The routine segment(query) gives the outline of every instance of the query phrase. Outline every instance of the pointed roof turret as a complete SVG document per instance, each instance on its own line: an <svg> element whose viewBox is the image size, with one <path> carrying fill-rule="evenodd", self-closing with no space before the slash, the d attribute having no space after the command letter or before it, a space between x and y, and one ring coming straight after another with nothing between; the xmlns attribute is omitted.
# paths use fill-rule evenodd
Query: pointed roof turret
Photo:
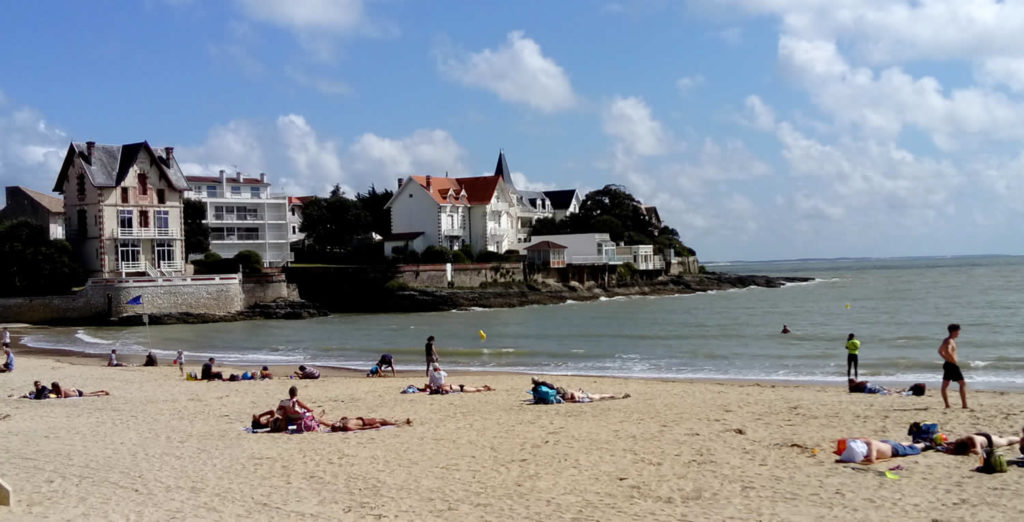
<svg viewBox="0 0 1024 522"><path fill-rule="evenodd" d="M499 155L494 173L494 176L501 176L507 185L514 187L510 172L504 154L503 149L500 149Z"/></svg>

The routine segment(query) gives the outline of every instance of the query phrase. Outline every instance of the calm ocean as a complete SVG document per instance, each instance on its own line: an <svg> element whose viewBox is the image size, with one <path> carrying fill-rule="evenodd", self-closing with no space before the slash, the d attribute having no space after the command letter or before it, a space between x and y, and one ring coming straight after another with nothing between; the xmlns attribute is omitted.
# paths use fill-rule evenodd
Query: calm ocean
<svg viewBox="0 0 1024 522"><path fill-rule="evenodd" d="M187 362L195 364L211 355L228 364L317 364L367 369L382 351L394 354L399 369L421 369L424 339L433 334L445 369L680 378L747 379L841 383L845 378L845 338L852 331L862 342L860 376L880 384L905 385L920 381L936 387L942 375L937 350L949 321L963 325L959 343L961 364L970 386L986 389L1024 389L1024 291L1024 257L975 257L821 260L715 264L708 269L737 273L810 276L815 282L789 285L780 289L753 289L667 297L616 298L593 302L494 310L380 315L339 315L303 321L261 321L138 328L103 327L38 329L25 338L27 345L95 352L145 353L150 347L168 363L176 349L185 349ZM794 331L788 335L778 334L784 322Z"/></svg>

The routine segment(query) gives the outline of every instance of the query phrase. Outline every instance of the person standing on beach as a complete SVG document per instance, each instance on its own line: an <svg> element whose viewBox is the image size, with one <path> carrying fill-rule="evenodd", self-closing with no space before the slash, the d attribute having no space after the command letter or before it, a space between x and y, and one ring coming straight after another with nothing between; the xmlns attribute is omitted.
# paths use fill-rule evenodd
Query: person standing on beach
<svg viewBox="0 0 1024 522"><path fill-rule="evenodd" d="M959 324L954 323L947 326L948 335L942 342L938 351L939 355L944 359L943 368L943 379L941 387L941 393L946 409L950 408L947 390L951 381L957 381L963 409L967 409L966 392L966 387L965 380L958 364L957 346L955 340L959 335L961 328Z"/></svg>
<svg viewBox="0 0 1024 522"><path fill-rule="evenodd" d="M178 350L174 362L174 364L178 366L180 371L181 375L184 376L184 359L183 350Z"/></svg>
<svg viewBox="0 0 1024 522"><path fill-rule="evenodd" d="M9 348L11 340L9 329L5 326L2 330L2 348Z"/></svg>
<svg viewBox="0 0 1024 522"><path fill-rule="evenodd" d="M426 369L426 376L429 378L431 374L432 365L440 361L434 345L435 336L428 336L425 347Z"/></svg>
<svg viewBox="0 0 1024 522"><path fill-rule="evenodd" d="M850 377L851 367L853 371L853 378L858 379L858 370L859 360L858 356L861 343L855 337L855 333L849 333L845 347L848 352L847 360L848 380Z"/></svg>

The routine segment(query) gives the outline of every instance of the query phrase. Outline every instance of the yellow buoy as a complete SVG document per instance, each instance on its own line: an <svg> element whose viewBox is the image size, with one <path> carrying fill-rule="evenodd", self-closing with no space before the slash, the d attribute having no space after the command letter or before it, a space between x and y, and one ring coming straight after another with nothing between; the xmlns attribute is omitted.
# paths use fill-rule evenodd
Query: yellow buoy
<svg viewBox="0 0 1024 522"><path fill-rule="evenodd" d="M846 309L850 309L850 305L848 302L845 306Z"/></svg>
<svg viewBox="0 0 1024 522"><path fill-rule="evenodd" d="M485 341L487 336L486 337L486 333L482 330L479 330L478 332L480 337L482 341Z"/></svg>

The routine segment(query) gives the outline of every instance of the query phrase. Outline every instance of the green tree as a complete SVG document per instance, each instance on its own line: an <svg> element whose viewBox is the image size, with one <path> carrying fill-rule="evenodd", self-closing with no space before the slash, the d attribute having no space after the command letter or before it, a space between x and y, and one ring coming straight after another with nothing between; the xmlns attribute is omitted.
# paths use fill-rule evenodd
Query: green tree
<svg viewBox="0 0 1024 522"><path fill-rule="evenodd" d="M393 191L386 189L379 192L372 183L370 189L365 193L360 193L356 195L356 199L369 217L369 231L373 232L383 237L389 235L391 231L391 210L384 207L393 196Z"/></svg>
<svg viewBox="0 0 1024 522"><path fill-rule="evenodd" d="M232 257L239 264L244 274L257 274L262 272L263 264L262 257L258 252L251 250L241 250Z"/></svg>
<svg viewBox="0 0 1024 522"><path fill-rule="evenodd" d="M193 254L204 254L210 250L210 227L203 222L206 218L206 205L201 201L196 199L186 198L183 204L183 222L185 241L185 253L187 258Z"/></svg>
<svg viewBox="0 0 1024 522"><path fill-rule="evenodd" d="M341 251L349 247L356 238L366 235L370 230L371 217L363 208L359 201L345 197L339 186L335 185L328 198L315 197L305 203L303 209L303 220L300 228L314 249L322 251Z"/></svg>
<svg viewBox="0 0 1024 522"><path fill-rule="evenodd" d="M0 222L0 295L7 296L48 295L69 293L73 287L84 283L85 278L79 265L74 261L71 245L63 240L51 240L46 227L24 220L9 221Z"/></svg>

